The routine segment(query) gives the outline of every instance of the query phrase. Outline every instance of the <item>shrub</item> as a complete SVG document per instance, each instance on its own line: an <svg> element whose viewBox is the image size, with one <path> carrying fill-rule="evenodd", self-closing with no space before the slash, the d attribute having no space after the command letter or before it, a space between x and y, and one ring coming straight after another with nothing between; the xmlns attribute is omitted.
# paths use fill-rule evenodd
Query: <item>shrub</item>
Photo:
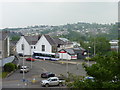
<svg viewBox="0 0 120 90"><path fill-rule="evenodd" d="M8 63L4 65L4 71L6 72L10 72L15 70L15 65L12 63Z"/></svg>
<svg viewBox="0 0 120 90"><path fill-rule="evenodd" d="M18 69L17 65L15 64L14 63L15 69Z"/></svg>

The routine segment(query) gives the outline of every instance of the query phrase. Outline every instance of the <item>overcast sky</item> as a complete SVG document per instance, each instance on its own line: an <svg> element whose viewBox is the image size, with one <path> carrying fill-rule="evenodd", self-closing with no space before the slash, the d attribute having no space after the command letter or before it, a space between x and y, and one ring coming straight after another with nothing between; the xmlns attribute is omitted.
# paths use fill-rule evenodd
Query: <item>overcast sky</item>
<svg viewBox="0 0 120 90"><path fill-rule="evenodd" d="M94 23L114 23L118 21L118 3L116 2L15 2L5 2L0 5L1 12L0 17L0 28L17 27L23 27L33 25L61 25L69 23L83 22Z"/></svg>

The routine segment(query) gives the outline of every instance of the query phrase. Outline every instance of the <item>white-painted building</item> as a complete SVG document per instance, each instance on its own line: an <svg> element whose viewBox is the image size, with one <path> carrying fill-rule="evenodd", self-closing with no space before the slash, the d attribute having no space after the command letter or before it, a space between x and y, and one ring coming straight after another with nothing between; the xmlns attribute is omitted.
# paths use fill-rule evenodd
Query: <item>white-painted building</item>
<svg viewBox="0 0 120 90"><path fill-rule="evenodd" d="M118 46L119 40L112 40L109 42L111 46L111 50L118 51L119 45Z"/></svg>
<svg viewBox="0 0 120 90"><path fill-rule="evenodd" d="M54 53L59 52L57 51L63 48L63 47L66 48L71 48L71 46L73 46L71 42L69 41L70 42L66 42L58 38L53 38L48 35L39 35L35 36L21 36L21 37L17 43L16 46L16 51L18 54L31 55L32 55L34 51L38 51L45 52Z"/></svg>
<svg viewBox="0 0 120 90"><path fill-rule="evenodd" d="M59 58L61 59L65 59L69 60L73 59L77 59L77 55L74 51L73 49L61 49L59 52Z"/></svg>

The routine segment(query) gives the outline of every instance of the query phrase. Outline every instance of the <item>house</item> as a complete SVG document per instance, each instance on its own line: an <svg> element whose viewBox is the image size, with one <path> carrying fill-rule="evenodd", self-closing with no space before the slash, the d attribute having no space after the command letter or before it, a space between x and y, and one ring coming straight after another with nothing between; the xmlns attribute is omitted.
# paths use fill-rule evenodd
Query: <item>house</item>
<svg viewBox="0 0 120 90"><path fill-rule="evenodd" d="M9 35L8 37L9 32L7 31L0 31L0 59L2 59L8 57L10 54L10 46Z"/></svg>
<svg viewBox="0 0 120 90"><path fill-rule="evenodd" d="M25 55L32 55L34 51L38 51L45 52L54 53L58 52L58 49L59 51L62 47L66 48L66 46L70 46L71 44L71 42L65 42L62 40L58 38L52 38L51 36L47 35L38 35L36 36L21 36L21 37L17 43L16 46L16 51L18 54L21 53Z"/></svg>
<svg viewBox="0 0 120 90"><path fill-rule="evenodd" d="M84 49L80 47L78 48L72 48L62 49L58 52L59 54L60 59L69 59L67 60L76 59L82 59L86 57L85 53L86 53L88 52Z"/></svg>
<svg viewBox="0 0 120 90"><path fill-rule="evenodd" d="M112 40L109 42L111 46L111 50L116 51L118 51L119 45L118 46L119 40Z"/></svg>
<svg viewBox="0 0 120 90"><path fill-rule="evenodd" d="M73 59L77 59L77 55L74 51L73 49L61 49L59 52L59 58L61 59L65 59L69 60Z"/></svg>

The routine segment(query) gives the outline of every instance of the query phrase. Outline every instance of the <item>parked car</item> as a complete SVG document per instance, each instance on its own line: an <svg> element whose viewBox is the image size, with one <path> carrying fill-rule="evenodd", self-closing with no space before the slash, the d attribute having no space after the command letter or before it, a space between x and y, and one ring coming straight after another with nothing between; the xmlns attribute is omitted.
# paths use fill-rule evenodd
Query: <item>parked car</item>
<svg viewBox="0 0 120 90"><path fill-rule="evenodd" d="M41 74L41 77L44 78L55 77L55 74L51 72L45 72Z"/></svg>
<svg viewBox="0 0 120 90"><path fill-rule="evenodd" d="M95 78L90 76L89 76L87 76L83 79L86 80L91 80L93 83Z"/></svg>
<svg viewBox="0 0 120 90"><path fill-rule="evenodd" d="M25 73L29 72L29 67L27 66L21 66L20 71L20 73L26 72Z"/></svg>
<svg viewBox="0 0 120 90"><path fill-rule="evenodd" d="M42 80L41 82L41 86L50 87L48 86L53 86L57 85L62 86L65 84L65 80L63 79L61 79L57 77L51 77L46 80Z"/></svg>
<svg viewBox="0 0 120 90"><path fill-rule="evenodd" d="M26 61L35 61L35 59L31 58L26 58Z"/></svg>

